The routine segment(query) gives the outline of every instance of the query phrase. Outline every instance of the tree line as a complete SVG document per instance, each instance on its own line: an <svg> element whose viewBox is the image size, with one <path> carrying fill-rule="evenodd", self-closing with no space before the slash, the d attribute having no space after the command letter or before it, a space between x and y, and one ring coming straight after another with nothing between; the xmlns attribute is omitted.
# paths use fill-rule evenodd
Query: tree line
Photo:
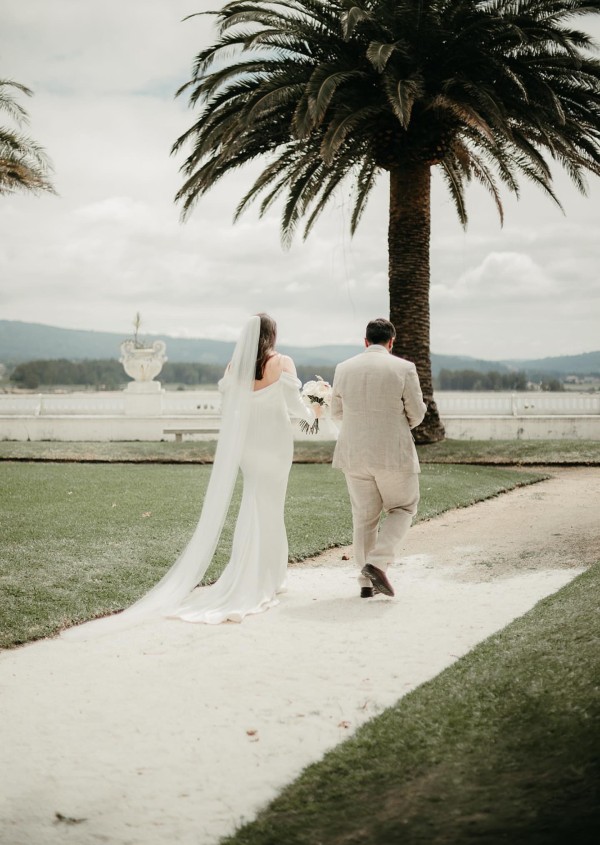
<svg viewBox="0 0 600 845"><path fill-rule="evenodd" d="M441 369L436 381L436 389L443 390L482 391L525 391L531 388L531 381L525 372L519 371L508 373L501 373L496 371L484 372L469 369L459 370ZM545 378L536 383L536 387L546 391L561 391L565 388L558 378Z"/></svg>
<svg viewBox="0 0 600 845"><path fill-rule="evenodd" d="M128 380L120 363L113 359L74 361L63 359L54 360L36 360L16 365L10 376L10 382L27 389L36 389L42 386L81 386L92 387L98 390L115 390L121 388ZM188 386L216 384L223 374L224 366L220 364L173 362L166 362L158 378L161 383ZM315 378L316 372L331 383L333 378L334 367L330 365L320 366L301 365L297 367L299 379L304 382Z"/></svg>
<svg viewBox="0 0 600 845"><path fill-rule="evenodd" d="M437 388L441 390L484 391L527 391L528 378L524 372L501 373L496 371L484 372L469 369L459 370L441 369L437 379Z"/></svg>
<svg viewBox="0 0 600 845"><path fill-rule="evenodd" d="M19 387L36 390L41 386L89 387L99 390L120 390L128 380L120 363L113 359L75 361L57 359L53 360L37 360L19 364L10 372L10 381ZM463 370L442 369L436 380L436 389L470 391L524 391L530 388L526 372L501 373L496 371L482 372L467 369ZM223 364L175 362L166 362L158 378L161 383L186 387L215 385L225 372ZM318 375L332 384L335 367L331 365L297 365L297 375L303 384ZM565 389L559 379L544 379L540 385L541 389L557 391Z"/></svg>
<svg viewBox="0 0 600 845"><path fill-rule="evenodd" d="M37 389L40 385L49 386L89 386L98 389L117 389L125 381L123 369L118 361L109 359L105 360L70 361L66 359L35 360L19 364L14 368L10 375L10 381L19 386L29 389Z"/></svg>

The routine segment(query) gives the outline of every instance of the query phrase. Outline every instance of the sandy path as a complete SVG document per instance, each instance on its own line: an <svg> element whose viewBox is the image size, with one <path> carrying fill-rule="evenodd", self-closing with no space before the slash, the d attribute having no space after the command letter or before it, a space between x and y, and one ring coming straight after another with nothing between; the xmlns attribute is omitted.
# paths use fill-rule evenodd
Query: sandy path
<svg viewBox="0 0 600 845"><path fill-rule="evenodd" d="M599 556L600 469L552 470L553 479L416 526L410 532L403 561L392 573L398 597L359 600L352 565L342 562L339 548L291 571L289 589L278 608L239 624L210 627L167 621L81 643L49 640L0 654L0 844L5 845L99 845L165 845L210 845L253 814L307 765L385 707L465 654L478 642L528 610L538 600L558 589ZM72 824L57 815L83 820Z"/></svg>

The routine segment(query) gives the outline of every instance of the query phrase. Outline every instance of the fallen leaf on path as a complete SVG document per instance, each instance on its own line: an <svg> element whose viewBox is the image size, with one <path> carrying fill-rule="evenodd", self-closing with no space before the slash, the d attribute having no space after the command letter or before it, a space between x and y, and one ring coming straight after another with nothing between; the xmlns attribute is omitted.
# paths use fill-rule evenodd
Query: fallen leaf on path
<svg viewBox="0 0 600 845"><path fill-rule="evenodd" d="M86 818L78 818L66 816L56 810L55 815L55 823L60 822L72 825L81 823L87 820Z"/></svg>

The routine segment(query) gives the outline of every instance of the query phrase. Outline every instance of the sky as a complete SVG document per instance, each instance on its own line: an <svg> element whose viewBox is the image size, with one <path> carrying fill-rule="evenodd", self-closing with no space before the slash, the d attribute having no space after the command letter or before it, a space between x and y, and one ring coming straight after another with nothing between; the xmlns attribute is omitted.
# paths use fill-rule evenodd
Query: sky
<svg viewBox="0 0 600 845"><path fill-rule="evenodd" d="M249 314L267 310L278 321L281 344L305 346L361 342L368 319L387 315L387 188L383 173L355 237L349 235L350 206L340 195L306 241L298 237L289 251L282 248L279 233L280 206L262 219L252 210L233 225L233 210L254 179L251 168L231 175L199 202L191 218L184 224L173 198L182 182L183 155L170 156L171 144L194 122L195 113L175 91L189 79L194 56L216 38L212 16L185 16L221 7L221 0L1 0L0 77L15 79L34 90L34 98L20 98L30 115L29 134L46 149L54 164L57 195L0 197L0 318L130 335L136 312L142 315L142 333L233 340ZM575 354L600 349L599 247L600 179L590 176L588 198L582 197L559 170L555 181L565 214L533 187L525 185L519 202L505 194L505 224L501 227L493 203L480 188L468 189L470 223L465 233L439 179L434 177L432 212L431 348L434 352L495 360ZM600 26L596 22L590 30L600 38Z"/></svg>

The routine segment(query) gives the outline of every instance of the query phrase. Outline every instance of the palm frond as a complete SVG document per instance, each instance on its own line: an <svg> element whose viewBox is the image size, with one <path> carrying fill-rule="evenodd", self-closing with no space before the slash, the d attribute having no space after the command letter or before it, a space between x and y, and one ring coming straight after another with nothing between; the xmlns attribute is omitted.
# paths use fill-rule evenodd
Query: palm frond
<svg viewBox="0 0 600 845"><path fill-rule="evenodd" d="M579 190L585 190L585 173L600 173L600 67L590 35L570 24L578 17L600 14L600 2L580 0L439 0L425 4L391 0L229 0L217 14L219 38L196 56L190 81L181 87L198 113L193 125L174 143L174 153L190 147L182 169L186 180L177 195L187 215L194 202L229 172L267 154L271 159L237 207L236 218L259 196L261 214L283 199L282 231L286 243L306 215L305 236L344 180L354 184L351 232L356 230L379 170L439 164L461 220L465 224L464 184L476 179L488 190L502 218L500 186L518 195L521 179L533 181L555 202L550 163L565 170Z"/></svg>
<svg viewBox="0 0 600 845"><path fill-rule="evenodd" d="M381 73L383 72L390 58L397 48L394 43L384 43L376 41L372 41L369 45L366 51L366 56L376 70Z"/></svg>
<svg viewBox="0 0 600 845"><path fill-rule="evenodd" d="M354 0L343 0L342 5L345 9L342 13L341 19L343 35L346 40L350 39L359 24L365 22L372 20L371 16L367 10L363 8Z"/></svg>
<svg viewBox="0 0 600 845"><path fill-rule="evenodd" d="M413 106L416 100L422 96L423 88L422 80L418 78L400 79L395 78L385 75L383 78L383 87L393 112L399 121L401 126L406 130L410 123Z"/></svg>
<svg viewBox="0 0 600 845"><path fill-rule="evenodd" d="M378 169L375 163L368 155L363 161L355 181L355 190L354 205L350 225L350 233L354 235L360 222L366 207L368 199L377 177Z"/></svg>
<svg viewBox="0 0 600 845"><path fill-rule="evenodd" d="M361 124L366 125L378 112L377 106L368 105L352 111L340 110L332 115L330 122L324 134L320 149L321 155L326 164L331 165L337 152L342 146L350 133L356 131Z"/></svg>
<svg viewBox="0 0 600 845"><path fill-rule="evenodd" d="M465 200L464 185L463 176L461 172L450 159L446 158L441 163L442 172L448 188L458 216L463 227L466 228L468 222L468 218Z"/></svg>
<svg viewBox="0 0 600 845"><path fill-rule="evenodd" d="M7 194L22 190L34 193L45 192L56 193L51 181L52 165L44 149L31 138L9 127L0 126L0 194ZM27 86L13 80L0 80L0 110L6 113L19 127L29 122L28 114L15 98L13 90L29 96L33 93Z"/></svg>
<svg viewBox="0 0 600 845"><path fill-rule="evenodd" d="M309 105L315 126L318 125L322 120L331 102L339 87L350 81L364 78L365 74L359 70L345 70L330 72L326 68L320 68L318 75L313 74L307 85L307 90L309 98Z"/></svg>
<svg viewBox="0 0 600 845"><path fill-rule="evenodd" d="M0 80L0 110L5 112L19 125L27 124L29 120L28 114L24 107L20 105L13 95L11 91L7 90L13 88L29 97L33 96L33 92L29 88L14 80Z"/></svg>

